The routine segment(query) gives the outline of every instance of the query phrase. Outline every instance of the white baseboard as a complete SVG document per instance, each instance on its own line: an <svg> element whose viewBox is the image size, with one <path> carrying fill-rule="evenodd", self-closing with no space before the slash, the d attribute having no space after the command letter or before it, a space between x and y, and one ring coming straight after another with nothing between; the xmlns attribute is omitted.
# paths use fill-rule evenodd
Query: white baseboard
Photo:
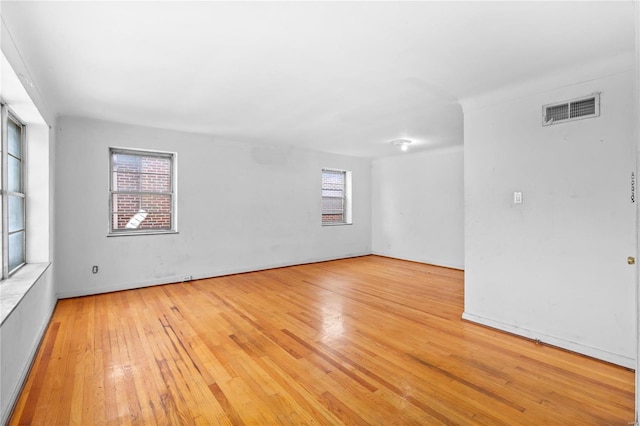
<svg viewBox="0 0 640 426"><path fill-rule="evenodd" d="M465 312L461 315L463 319L472 322L493 328L513 334L535 340L539 340L540 342L598 359L628 368L635 369L636 364L634 359L627 356L610 352L554 336L505 323Z"/></svg>
<svg viewBox="0 0 640 426"><path fill-rule="evenodd" d="M376 251L372 251L371 254L395 259L403 260L437 266L464 271L464 265L462 264L443 262L437 260L431 259L418 258L412 257L412 258L393 255L392 254Z"/></svg>
<svg viewBox="0 0 640 426"><path fill-rule="evenodd" d="M57 299L62 299L100 294L148 287L167 284L178 283L183 281L182 276L174 276L139 282L123 283L117 283L107 287L75 290L67 292L61 292L57 294ZM205 279L237 274L253 272L278 268L300 265L365 256L370 255L370 251L361 253L351 254L343 256L327 258L310 259L302 261L260 265L245 268L229 269L222 269L214 271L192 275L192 280Z"/></svg>

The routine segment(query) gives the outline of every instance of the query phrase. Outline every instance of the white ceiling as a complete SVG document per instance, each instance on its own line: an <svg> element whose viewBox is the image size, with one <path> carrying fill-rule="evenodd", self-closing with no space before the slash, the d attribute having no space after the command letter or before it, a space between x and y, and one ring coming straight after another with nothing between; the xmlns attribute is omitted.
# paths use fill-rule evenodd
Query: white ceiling
<svg viewBox="0 0 640 426"><path fill-rule="evenodd" d="M4 23L48 109L59 115L71 115L210 134L223 140L292 145L307 149L367 157L381 157L399 152L388 141L399 138L413 139L412 152L463 143L463 119L460 100L598 59L634 52L634 2L132 2L2 2L1 11Z"/></svg>

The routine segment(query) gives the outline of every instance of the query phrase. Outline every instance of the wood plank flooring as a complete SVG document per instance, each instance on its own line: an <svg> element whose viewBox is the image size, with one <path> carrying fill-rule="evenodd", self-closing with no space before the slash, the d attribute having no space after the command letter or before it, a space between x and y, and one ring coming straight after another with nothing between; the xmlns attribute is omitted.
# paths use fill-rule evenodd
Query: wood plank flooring
<svg viewBox="0 0 640 426"><path fill-rule="evenodd" d="M555 425L628 424L634 417L634 374L628 370L460 320L463 307L463 272L375 256L368 256L59 301L34 364L9 424L146 425L232 424L237 425L308 424L387 425L474 424L497 425Z"/></svg>

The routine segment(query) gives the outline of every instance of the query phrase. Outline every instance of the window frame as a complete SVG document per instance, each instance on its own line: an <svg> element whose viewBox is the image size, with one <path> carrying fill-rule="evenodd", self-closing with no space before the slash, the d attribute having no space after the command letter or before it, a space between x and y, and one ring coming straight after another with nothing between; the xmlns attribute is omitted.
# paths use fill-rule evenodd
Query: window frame
<svg viewBox="0 0 640 426"><path fill-rule="evenodd" d="M109 197L108 204L108 237L121 236L144 235L173 234L178 233L177 222L177 153L173 152L146 149L115 147L109 147L108 153L110 158L108 159L109 165L108 170L109 174L108 193ZM161 157L170 159L170 176L171 192L165 192L125 191L113 191L113 154L126 154L138 156L142 158L146 155L150 157ZM171 225L170 229L134 229L130 228L122 229L113 229L113 194L124 193L146 195L170 195L170 209Z"/></svg>
<svg viewBox="0 0 640 426"><path fill-rule="evenodd" d="M352 201L351 186L352 176L351 171L331 168L322 168L321 175L321 215L320 213L322 226L333 226L352 225ZM343 197L325 197L322 193L324 190L323 184L325 172L334 173L342 173L344 177ZM324 221L323 202L325 198L342 198L342 221L337 222L332 222Z"/></svg>
<svg viewBox="0 0 640 426"><path fill-rule="evenodd" d="M9 106L3 103L0 107L2 133L0 151L0 200L2 216L1 221L1 238L2 254L1 275L0 279L4 280L10 277L27 263L26 255L27 247L27 208L26 185L27 149L26 151L27 126L11 109ZM9 178L8 174L9 152L9 135L8 131L9 125L9 119L20 128L20 149L21 153L20 162L20 186L17 191L9 191L8 184ZM23 227L19 230L9 233L9 197L16 197L22 198L23 202L22 217L22 223ZM9 236L18 232L22 232L22 244L21 263L11 269L9 263Z"/></svg>

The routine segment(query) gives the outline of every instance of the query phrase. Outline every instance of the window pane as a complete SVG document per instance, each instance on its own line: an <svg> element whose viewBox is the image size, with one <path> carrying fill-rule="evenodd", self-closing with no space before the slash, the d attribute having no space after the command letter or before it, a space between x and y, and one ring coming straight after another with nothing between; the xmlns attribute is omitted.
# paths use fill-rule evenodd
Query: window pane
<svg viewBox="0 0 640 426"><path fill-rule="evenodd" d="M341 214L334 214L336 215L328 214L323 214L322 217L322 222L325 223L344 223L344 216Z"/></svg>
<svg viewBox="0 0 640 426"><path fill-rule="evenodd" d="M137 213L141 208L141 196L138 194L112 194L112 212L117 213L117 212L124 213Z"/></svg>
<svg viewBox="0 0 640 426"><path fill-rule="evenodd" d="M8 205L8 224L9 232L13 232L19 230L24 230L24 198L16 196L9 196Z"/></svg>
<svg viewBox="0 0 640 426"><path fill-rule="evenodd" d="M142 211L135 212L117 213L112 214L112 228L115 230L132 229L136 229L141 228L141 223L145 221L149 213Z"/></svg>
<svg viewBox="0 0 640 426"><path fill-rule="evenodd" d="M150 212L144 221L140 224L139 228L142 229L170 230L172 227L171 218L171 214L167 212Z"/></svg>
<svg viewBox="0 0 640 426"><path fill-rule="evenodd" d="M323 171L322 180L322 196L333 197L344 197L345 179L345 172Z"/></svg>
<svg viewBox="0 0 640 426"><path fill-rule="evenodd" d="M18 158L22 158L22 149L21 139L22 127L18 125L10 119L7 120L8 128L8 153Z"/></svg>
<svg viewBox="0 0 640 426"><path fill-rule="evenodd" d="M323 188L328 186L332 186L335 188L344 187L344 182L345 172L337 171L323 171Z"/></svg>
<svg viewBox="0 0 640 426"><path fill-rule="evenodd" d="M3 267L4 257L3 255L0 255L0 279L4 278L2 276L4 269ZM0 197L0 211L2 211L2 201L3 203L2 197ZM0 221L0 231L4 230L3 229L3 224L1 219ZM1 247L1 243L0 245Z"/></svg>
<svg viewBox="0 0 640 426"><path fill-rule="evenodd" d="M343 192L345 192L341 189L339 190L333 190L323 189L322 192L322 196L325 197L343 197Z"/></svg>
<svg viewBox="0 0 640 426"><path fill-rule="evenodd" d="M344 207L344 198L322 198L322 210L323 214L342 214Z"/></svg>
<svg viewBox="0 0 640 426"><path fill-rule="evenodd" d="M171 213L171 195L159 195L142 195L141 204L141 208L149 212L167 213Z"/></svg>
<svg viewBox="0 0 640 426"><path fill-rule="evenodd" d="M114 213L112 216L112 226L114 230L130 230L139 229L162 230L168 230L172 229L172 218L170 213L156 212L148 212L144 210L141 210L136 213Z"/></svg>
<svg viewBox="0 0 640 426"><path fill-rule="evenodd" d="M141 158L141 172L144 173L153 174L170 175L171 171L171 159L165 156L161 157L147 155Z"/></svg>
<svg viewBox="0 0 640 426"><path fill-rule="evenodd" d="M114 171L112 174L112 190L117 191L140 191L140 174L121 171Z"/></svg>
<svg viewBox="0 0 640 426"><path fill-rule="evenodd" d="M22 184L21 161L9 155L8 158L8 186L7 184L8 191L15 192L21 192L22 188Z"/></svg>
<svg viewBox="0 0 640 426"><path fill-rule="evenodd" d="M344 222L344 198L322 198L322 223L340 223Z"/></svg>
<svg viewBox="0 0 640 426"><path fill-rule="evenodd" d="M143 174L139 176L140 182L140 190L144 192L171 192L171 180L170 175L156 174Z"/></svg>
<svg viewBox="0 0 640 426"><path fill-rule="evenodd" d="M113 201L112 224L113 229L171 229L172 225L172 221L171 206L172 202L171 195L114 194L112 199Z"/></svg>
<svg viewBox="0 0 640 426"><path fill-rule="evenodd" d="M142 195L142 209L147 211L149 214L145 221L141 224L141 228L152 229L171 229L171 195Z"/></svg>
<svg viewBox="0 0 640 426"><path fill-rule="evenodd" d="M112 153L112 171L135 173L139 174L141 171L141 157L137 155L126 154L120 153Z"/></svg>
<svg viewBox="0 0 640 426"><path fill-rule="evenodd" d="M9 235L8 249L9 259L9 272L25 262L24 255L24 231L22 231L17 233Z"/></svg>
<svg viewBox="0 0 640 426"><path fill-rule="evenodd" d="M321 210L323 223L345 223L345 195L346 172L340 171L322 170L322 203Z"/></svg>

